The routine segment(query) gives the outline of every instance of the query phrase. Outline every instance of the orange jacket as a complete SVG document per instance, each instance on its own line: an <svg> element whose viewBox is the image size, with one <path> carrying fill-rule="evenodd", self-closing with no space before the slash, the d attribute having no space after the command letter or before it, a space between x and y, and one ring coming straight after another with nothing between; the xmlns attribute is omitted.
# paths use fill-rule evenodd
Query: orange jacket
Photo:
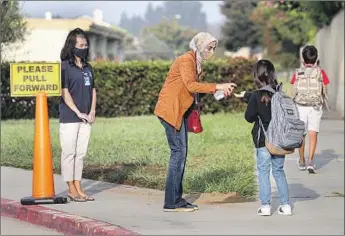
<svg viewBox="0 0 345 236"><path fill-rule="evenodd" d="M171 66L163 86L159 94L159 97L155 109L154 114L161 118L178 130L180 130L182 119L184 114L192 104L194 100L193 93L214 93L216 90L216 84L202 83L197 82L196 77L197 79L196 57L194 51L189 51L176 59Z"/></svg>

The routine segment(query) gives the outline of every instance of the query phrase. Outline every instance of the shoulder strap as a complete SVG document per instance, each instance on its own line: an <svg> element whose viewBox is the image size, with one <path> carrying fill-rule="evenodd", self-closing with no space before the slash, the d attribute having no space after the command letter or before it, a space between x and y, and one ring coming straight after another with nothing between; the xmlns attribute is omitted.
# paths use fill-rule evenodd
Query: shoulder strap
<svg viewBox="0 0 345 236"><path fill-rule="evenodd" d="M261 133L261 129L262 129L265 137L267 140L267 133L264 128L261 118L258 116L259 124L258 131L257 146L259 146L259 141Z"/></svg>
<svg viewBox="0 0 345 236"><path fill-rule="evenodd" d="M194 103L196 108L199 113L200 111L200 102L199 93L196 93L194 96Z"/></svg>
<svg viewBox="0 0 345 236"><path fill-rule="evenodd" d="M267 85L259 89L261 91L268 91L274 94L276 91L270 86Z"/></svg>
<svg viewBox="0 0 345 236"><path fill-rule="evenodd" d="M277 92L280 92L282 89L282 83L281 83L277 85L275 89L268 85L265 86L259 89L261 91L268 91L274 94Z"/></svg>

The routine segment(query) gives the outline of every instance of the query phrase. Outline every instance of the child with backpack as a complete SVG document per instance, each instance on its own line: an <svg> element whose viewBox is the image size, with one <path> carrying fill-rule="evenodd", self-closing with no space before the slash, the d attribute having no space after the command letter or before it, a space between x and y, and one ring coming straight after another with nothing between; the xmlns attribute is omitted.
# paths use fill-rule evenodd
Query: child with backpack
<svg viewBox="0 0 345 236"><path fill-rule="evenodd" d="M258 210L258 215L263 216L271 216L271 192L270 171L272 167L272 173L276 183L279 195L280 205L277 212L282 215L292 215L292 211L289 202L289 194L288 185L284 170L285 155L293 152L295 148L299 148L302 143L305 124L299 118L297 108L292 99L281 92L281 85L278 85L275 75L275 69L273 64L267 60L259 60L254 67L254 82L259 89L251 93L243 92L239 94L235 94L236 97L242 97L249 102L245 114L245 119L250 123L254 122L254 126L252 130L252 137L256 149L258 176L259 194L261 202L261 206Z"/></svg>
<svg viewBox="0 0 345 236"><path fill-rule="evenodd" d="M302 51L303 62L301 67L297 69L291 80L291 84L293 84L293 99L295 102L299 111L300 119L305 122L306 126L306 132L305 132L302 146L299 150L299 158L297 161L300 170L308 170L309 173L315 173L314 155L315 153L317 142L317 136L319 132L320 125L323 112L323 105L325 101L326 93L326 86L330 83L325 71L320 68L318 64L318 50L313 46L307 45ZM305 146L305 137L308 132L309 138L309 160L306 167L304 154Z"/></svg>

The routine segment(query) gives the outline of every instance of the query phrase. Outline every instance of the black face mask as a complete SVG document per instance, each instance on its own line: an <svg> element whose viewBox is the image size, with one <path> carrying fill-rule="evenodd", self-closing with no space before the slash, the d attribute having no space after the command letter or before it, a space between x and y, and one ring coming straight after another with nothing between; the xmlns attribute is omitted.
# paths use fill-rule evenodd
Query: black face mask
<svg viewBox="0 0 345 236"><path fill-rule="evenodd" d="M80 58L85 60L87 56L88 50L89 49L84 49L74 48L74 52L73 50L74 55Z"/></svg>

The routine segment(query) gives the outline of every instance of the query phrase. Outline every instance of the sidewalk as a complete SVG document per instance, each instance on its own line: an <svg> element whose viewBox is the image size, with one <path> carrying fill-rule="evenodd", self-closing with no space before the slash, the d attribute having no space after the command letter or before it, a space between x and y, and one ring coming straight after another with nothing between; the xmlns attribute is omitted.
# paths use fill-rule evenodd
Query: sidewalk
<svg viewBox="0 0 345 236"><path fill-rule="evenodd" d="M155 235L162 234L170 235L221 234L225 235L234 234L282 234L289 235L293 234L344 235L344 121L323 120L316 157L317 174L311 176L305 171L299 171L296 166L296 154L288 156L286 160L286 172L288 179L291 200L294 208L294 216L279 216L276 211L279 204L275 184L272 185L274 214L270 217L262 217L255 215L260 202L200 205L200 210L190 213L166 213L162 211L163 193L159 191L119 185L96 181L85 180L83 184L87 188L87 193L92 194L96 198L96 202L80 203L70 203L63 205L43 205L46 207L115 224L139 233ZM18 201L22 198L31 194L32 172L8 167L1 167L1 197ZM59 175L55 175L55 190L57 195L66 195L66 185Z"/></svg>

